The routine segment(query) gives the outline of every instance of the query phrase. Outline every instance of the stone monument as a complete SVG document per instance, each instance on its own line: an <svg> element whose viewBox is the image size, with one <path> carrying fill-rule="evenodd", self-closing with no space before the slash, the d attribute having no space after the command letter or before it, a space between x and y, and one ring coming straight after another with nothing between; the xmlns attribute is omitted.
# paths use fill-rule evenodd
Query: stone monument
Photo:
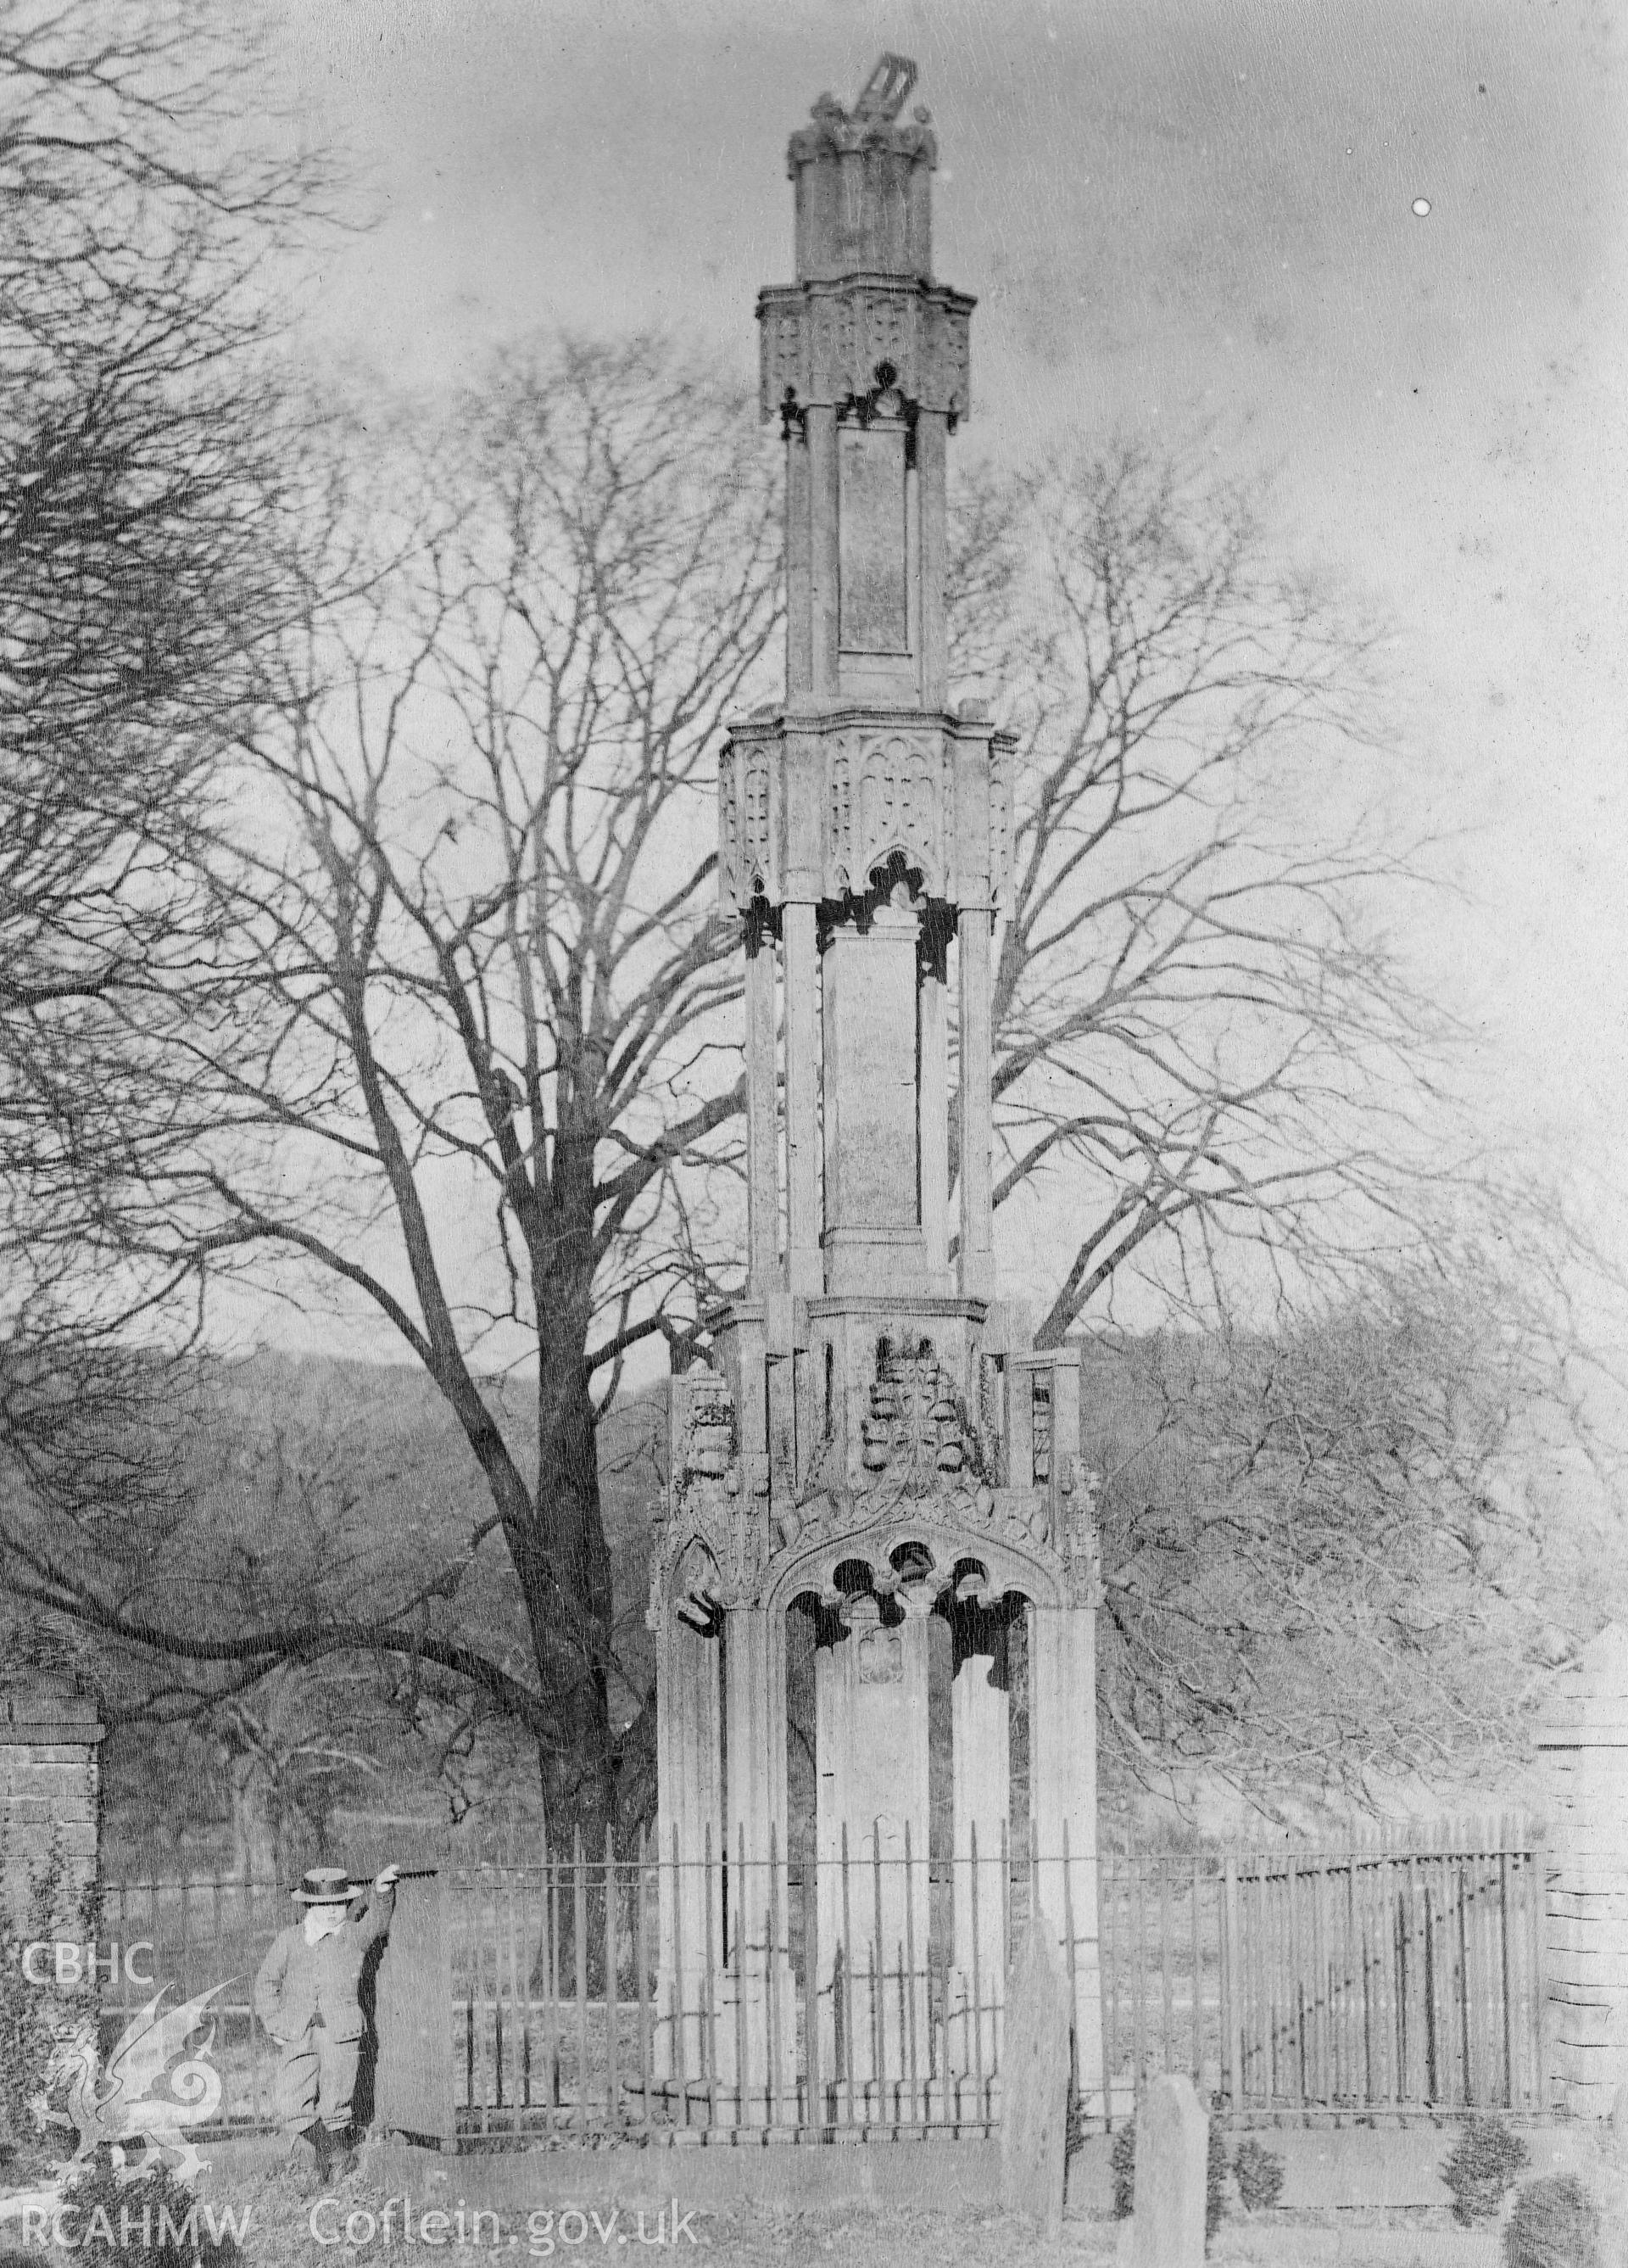
<svg viewBox="0 0 1628 2268"><path fill-rule="evenodd" d="M744 968L748 1241L744 1292L715 1321L713 1364L673 1382L668 1497L655 1541L650 1621L657 1637L663 2052L689 2074L709 2055L768 2119L795 2082L788 1852L787 1616L803 1614L814 1634L815 1896L803 1933L814 1963L804 2044L823 2080L872 2090L928 2081L928 2023L947 2024L958 2066L994 2078L1011 1884L1043 1914L1069 1976L1078 2081L1088 2099L1101 2088L1096 1867L1095 1616L1100 1594L1092 1503L1080 1470L1078 1358L1015 1345L995 1293L992 1232L991 960L1009 863L1014 744L978 703L950 703L945 624L945 480L949 438L970 415L969 298L933 278L929 191L937 149L926 110L903 118L915 66L886 55L852 111L825 95L790 142L796 280L760 293L761 414L784 432L788 623L785 697L735 724L719 760L719 861L722 908L738 922ZM934 1852L928 1731L935 1675L950 1679L953 1851ZM1021 1620L1029 1661L1027 1818L1013 1821L1008 1646ZM929 1863L953 1878L948 1976L932 1971Z"/></svg>

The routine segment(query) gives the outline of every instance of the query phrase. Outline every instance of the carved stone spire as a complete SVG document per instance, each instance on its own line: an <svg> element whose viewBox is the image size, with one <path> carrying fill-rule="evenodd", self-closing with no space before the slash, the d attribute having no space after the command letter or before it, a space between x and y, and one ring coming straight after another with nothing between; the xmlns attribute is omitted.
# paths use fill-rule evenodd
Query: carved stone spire
<svg viewBox="0 0 1628 2268"><path fill-rule="evenodd" d="M986 1300L993 1290L989 1161L989 938L1009 858L1011 744L975 703L948 710L945 585L946 439L967 412L969 298L931 277L930 183L937 150L926 111L901 123L916 67L884 55L851 112L826 95L790 141L798 280L759 295L763 416L781 417L786 441L787 673L784 707L737 726L720 765L720 866L722 902L745 918L752 1285L804 1296L892 1290ZM946 984L954 946L963 1064L959 1266L950 1263ZM788 1240L780 1258L774 944L783 946Z"/></svg>
<svg viewBox="0 0 1628 2268"><path fill-rule="evenodd" d="M931 178L937 150L925 109L906 125L897 115L915 81L913 63L884 55L852 113L825 95L789 144L788 170L796 188L796 282L759 294L761 416L781 417L789 440L788 504L788 698L856 698L908 708L940 708L946 697L943 615L944 438L970 411L968 328L973 300L931 279Z"/></svg>

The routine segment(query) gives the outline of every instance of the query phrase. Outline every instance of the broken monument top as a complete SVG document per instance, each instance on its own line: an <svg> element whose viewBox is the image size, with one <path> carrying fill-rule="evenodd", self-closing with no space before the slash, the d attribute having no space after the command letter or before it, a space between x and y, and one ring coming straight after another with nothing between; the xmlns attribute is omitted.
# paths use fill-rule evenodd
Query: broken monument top
<svg viewBox="0 0 1628 2268"><path fill-rule="evenodd" d="M919 106L908 122L899 116L916 80L916 64L907 58L884 53L851 111L827 92L812 106L811 124L793 134L788 149L788 173L795 185L796 277L801 282L866 274L928 278L931 273L930 176L938 155L928 112Z"/></svg>

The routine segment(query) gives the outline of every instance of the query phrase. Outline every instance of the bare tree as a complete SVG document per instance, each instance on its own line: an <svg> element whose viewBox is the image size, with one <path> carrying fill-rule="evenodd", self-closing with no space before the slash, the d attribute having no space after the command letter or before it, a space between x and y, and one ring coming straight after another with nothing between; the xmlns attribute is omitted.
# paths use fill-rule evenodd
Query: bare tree
<svg viewBox="0 0 1628 2268"><path fill-rule="evenodd" d="M218 1101L226 1133L199 1174L217 1266L290 1260L383 1315L453 1410L485 1482L531 1620L536 1688L460 1653L470 1675L521 1712L541 1742L550 1814L598 1831L614 1811L621 1748L608 1708L615 1609L599 1498L595 1429L629 1350L646 1337L692 1337L709 1176L728 1161L742 1099L730 1009L739 983L713 910L715 751L725 711L752 693L779 619L778 526L772 470L735 394L652 344L609 350L567 344L546 361L512 361L467 412L469 439L431 467L415 521L423 539L391 577L293 643L246 744L248 794L278 799L265 830L238 835L224 855L244 988L234 1054L202 1042L189 1068ZM531 1420L517 1428L499 1401L496 1375L519 1364L533 1382Z"/></svg>
<svg viewBox="0 0 1628 2268"><path fill-rule="evenodd" d="M245 129L271 85L250 42L195 0L154 0L107 14L85 0L11 0L0 22L0 205L7 223L0 252L0 1250L6 1263L0 1329L29 1367L70 1362L90 1336L105 1366L121 1317L164 1295L183 1271L172 1236L150 1249L147 1232L165 1215L168 1162L191 1122L150 1067L208 989L214 911L190 855L220 755L240 725L252 648L285 617L291 587L281 553L291 452L262 351L279 320L272 272L300 231L331 211L322 168Z"/></svg>
<svg viewBox="0 0 1628 2268"><path fill-rule="evenodd" d="M167 1577L193 1533L177 1443L196 1416L199 1376L165 1359L197 1330L202 1277L178 1198L201 1117L167 1068L181 1032L224 1023L220 910L197 857L255 685L253 654L308 597L288 561L290 506L302 475L299 420L272 358L300 241L336 216L326 165L295 149L269 107L275 82L246 25L193 0L7 0L0 22L0 1521L5 1591L28 1615L11 1642L33 1633L97 1683L114 1714L171 1712L198 1699L111 1639L106 1624ZM88 1612L38 1618L65 1586Z"/></svg>
<svg viewBox="0 0 1628 2268"><path fill-rule="evenodd" d="M246 1880L274 1881L324 1841L334 1806L382 1787L442 1785L455 1813L470 1746L491 1717L521 1721L466 1673L460 1631L480 1631L480 1660L524 1669L532 1653L524 1624L517 1627L495 1521L448 1553L444 1507L425 1501L423 1436L380 1440L353 1425L338 1439L286 1398L264 1396L256 1366L182 1365L150 1357L150 1378L113 1433L121 1463L73 1468L84 1488L14 1486L4 1517L6 1601L26 1618L0 1632L7 1651L86 1675L97 1687L120 1762L120 1800L183 1830L229 1820L236 1867Z"/></svg>
<svg viewBox="0 0 1628 2268"><path fill-rule="evenodd" d="M955 660L999 696L1019 741L1013 884L994 981L997 1205L1044 1189L1048 1221L1066 1223L1067 1252L1037 1336L1049 1345L1140 1277L1155 1291L1142 1312L1216 1314L1228 1298L1356 1271L1418 1224L1429 1182L1417 1134L1422 1118L1443 1138L1439 1049L1448 1029L1368 927L1378 899L1418 876L1341 781L1353 766L1367 772L1382 737L1373 642L1306 583L1277 570L1254 502L1210 467L1193 471L1126 444L1030 482L972 483L964 499L952 594Z"/></svg>
<svg viewBox="0 0 1628 2268"><path fill-rule="evenodd" d="M1362 1296L1274 1331L1159 1334L1100 1349L1088 1358L1088 1454L1098 1461L1104 1576L1100 1721L1111 1781L1177 1790L1197 1771L1225 1778L1268 1808L1292 1792L1339 1805L1383 1806L1411 1786L1495 1780L1523 1749L1522 1719L1536 1692L1620 1588L1596 1564L1588 1499L1595 1496L1556 1352L1552 1314L1495 1256L1462 1245L1452 1273L1418 1263L1369 1279Z"/></svg>
<svg viewBox="0 0 1628 2268"><path fill-rule="evenodd" d="M969 497L955 591L962 668L1005 693L1021 748L1012 895L995 981L998 1203L1042 1197L1057 1259L1038 1337L1052 1344L1079 1323L1163 1325L1092 1370L1116 1423L1097 1419L1107 1599L1101 1695L1106 1753L1140 1779L1201 1764L1261 1793L1275 1778L1369 1799L1384 1780L1491 1771L1518 1746L1520 1713L1587 1612L1573 1580L1605 1449L1570 1295L1601 1267L1566 1209L1487 1154L1452 1092L1453 1024L1383 940L1382 917L1422 893L1421 859L1385 831L1369 780L1387 749L1381 643L1305 579L1275 571L1255 500L1206 468L1182 470L1127 445L1019 488L989 482ZM1561 1467L1573 1481L1535 1505L1528 1479Z"/></svg>

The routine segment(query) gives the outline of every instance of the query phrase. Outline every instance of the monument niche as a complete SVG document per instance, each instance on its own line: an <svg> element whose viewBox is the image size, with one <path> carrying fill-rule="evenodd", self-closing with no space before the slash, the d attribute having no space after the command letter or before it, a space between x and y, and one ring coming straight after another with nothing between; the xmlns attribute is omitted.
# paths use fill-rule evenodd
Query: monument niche
<svg viewBox="0 0 1628 2268"><path fill-rule="evenodd" d="M656 1539L650 1620L657 1637L661 1884L660 2052L675 2080L713 2075L747 2121L936 2118L957 2087L996 2115L1002 1977L1018 1907L1038 1911L1069 1977L1077 2080L1088 2101L1101 2090L1096 1869L1095 1616L1100 1592L1091 1502L1077 1467L1080 1373L1073 1354L1020 1348L994 1296L991 1171L991 954L1008 873L1013 744L979 703L950 701L944 600L946 445L969 413L969 298L932 277L929 191L937 150L926 110L903 120L915 66L885 56L852 112L824 96L791 144L796 280L760 293L761 414L784 431L788 619L785 699L736 724L719 759L719 862L722 907L737 919L744 960L749 1243L744 1293L715 1320L712 1366L673 1382L668 1496ZM788 1616L813 1647L813 1821L798 1821L799 1864L788 1864ZM1015 1819L1010 1657L1028 1662L1026 1815ZM951 1785L936 1847L929 1721L949 1723ZM958 1069L951 1164L951 988ZM793 1946L805 1994L800 2043Z"/></svg>

